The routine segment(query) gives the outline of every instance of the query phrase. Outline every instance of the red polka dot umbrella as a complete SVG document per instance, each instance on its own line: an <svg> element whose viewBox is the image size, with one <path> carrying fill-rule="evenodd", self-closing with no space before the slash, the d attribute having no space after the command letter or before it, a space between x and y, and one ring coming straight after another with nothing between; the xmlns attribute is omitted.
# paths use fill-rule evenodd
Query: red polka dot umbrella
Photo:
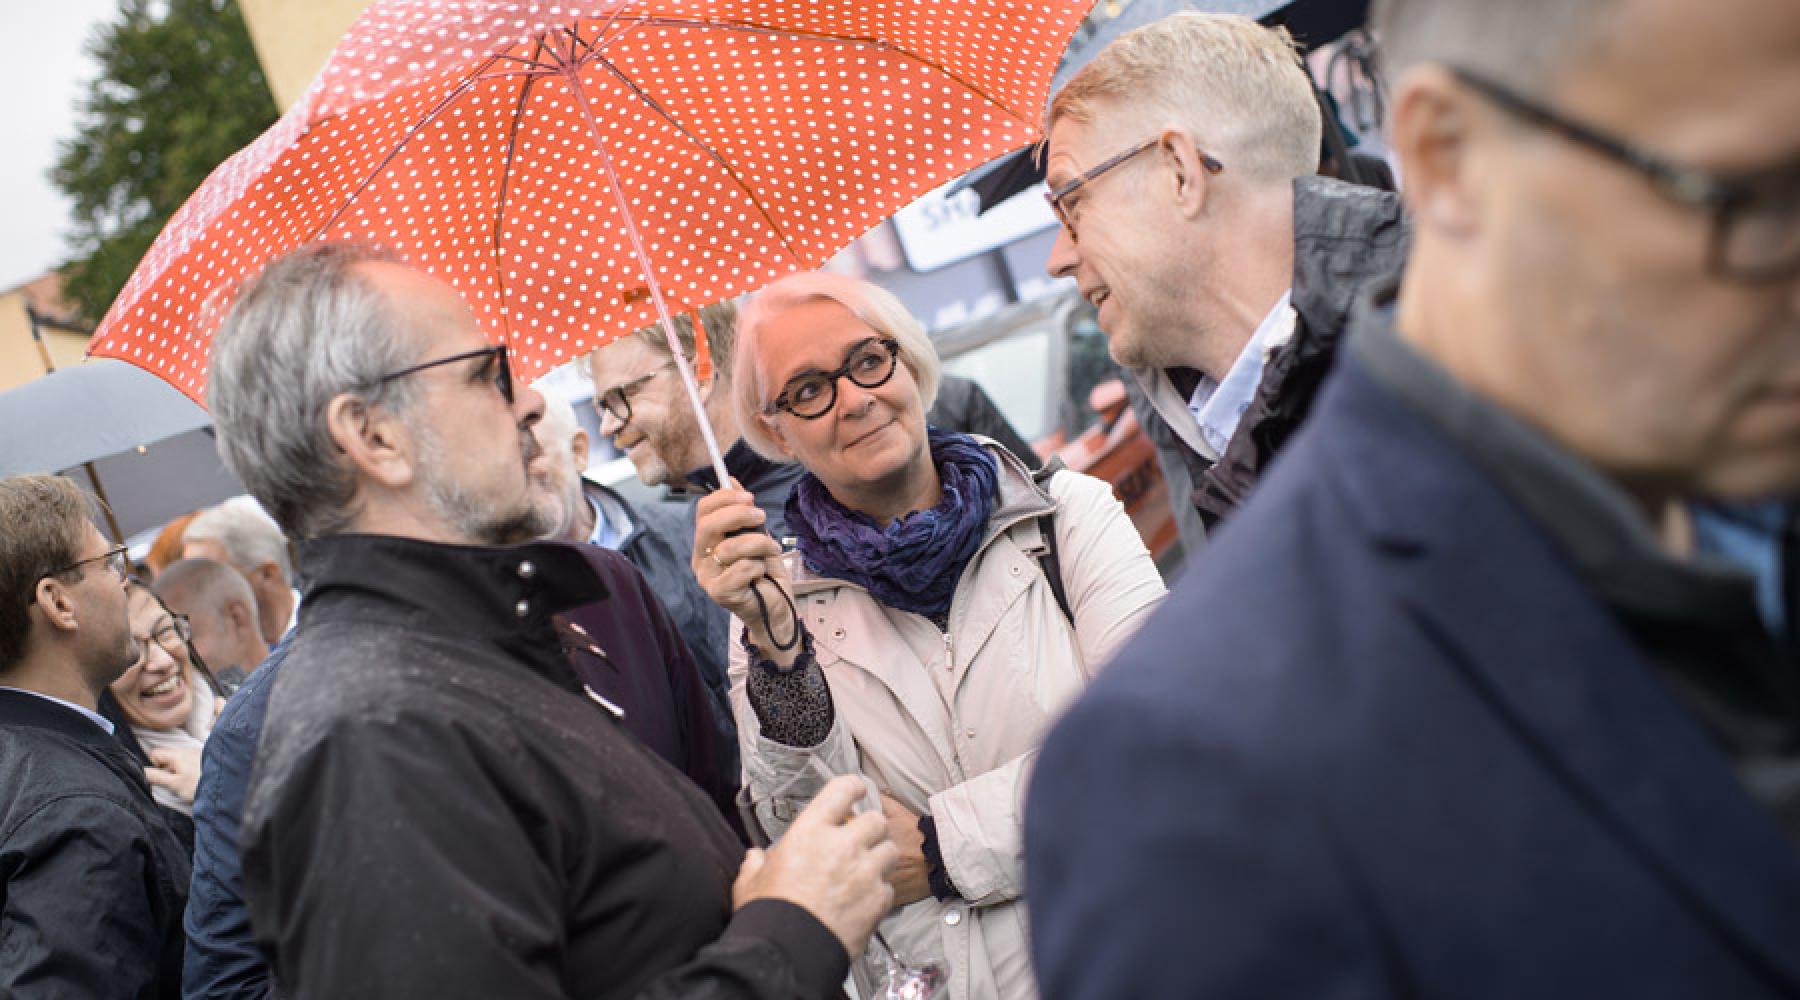
<svg viewBox="0 0 1800 1000"><path fill-rule="evenodd" d="M376 0L346 35L307 94L268 132L220 166L169 222L105 317L90 351L142 366L202 404L210 339L225 294L263 265L305 242L322 239L372 241L392 247L461 290L490 336L511 346L520 376L530 378L632 329L760 287L789 272L817 267L872 226L927 191L1035 138L1053 70L1091 0L561 0Z"/></svg>

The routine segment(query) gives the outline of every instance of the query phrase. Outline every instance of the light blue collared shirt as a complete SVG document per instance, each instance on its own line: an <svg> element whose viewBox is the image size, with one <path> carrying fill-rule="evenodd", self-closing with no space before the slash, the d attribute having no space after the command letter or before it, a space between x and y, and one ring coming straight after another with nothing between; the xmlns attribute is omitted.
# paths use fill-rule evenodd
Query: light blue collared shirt
<svg viewBox="0 0 1800 1000"><path fill-rule="evenodd" d="M1217 455L1223 454L1243 414L1254 399L1268 357L1291 339L1298 316L1291 305L1291 289L1284 292L1250 337L1222 381L1216 382L1203 376L1189 401L1188 407L1198 426L1201 436Z"/></svg>
<svg viewBox="0 0 1800 1000"><path fill-rule="evenodd" d="M14 687L0 686L0 690L12 691L33 696L57 704L75 711L88 718L110 735L115 734L115 728L112 722L94 711L73 703L39 692Z"/></svg>
<svg viewBox="0 0 1800 1000"><path fill-rule="evenodd" d="M611 550L617 550L631 529L628 519L622 510L613 512L613 517L608 517L608 512L603 506L592 499L587 499L589 505L594 514L594 528L589 539L589 543Z"/></svg>

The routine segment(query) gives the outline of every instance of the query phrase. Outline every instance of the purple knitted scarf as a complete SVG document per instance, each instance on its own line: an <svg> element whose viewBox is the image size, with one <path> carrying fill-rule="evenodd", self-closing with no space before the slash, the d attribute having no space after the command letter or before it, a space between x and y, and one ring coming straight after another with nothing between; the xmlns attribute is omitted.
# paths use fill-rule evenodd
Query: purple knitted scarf
<svg viewBox="0 0 1800 1000"><path fill-rule="evenodd" d="M996 497L998 481L998 461L967 436L928 428L929 447L941 482L942 499L936 506L899 517L883 528L867 515L842 507L817 478L809 474L798 480L786 504L787 520L807 567L818 574L861 585L882 605L933 617L947 612L962 570L981 542Z"/></svg>

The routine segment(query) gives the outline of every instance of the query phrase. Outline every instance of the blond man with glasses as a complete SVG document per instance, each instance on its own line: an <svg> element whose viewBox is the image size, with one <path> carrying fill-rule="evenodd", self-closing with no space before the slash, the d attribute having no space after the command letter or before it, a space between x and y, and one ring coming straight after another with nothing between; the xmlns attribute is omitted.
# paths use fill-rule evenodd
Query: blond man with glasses
<svg viewBox="0 0 1800 1000"><path fill-rule="evenodd" d="M1405 254L1406 230L1395 195L1318 176L1322 114L1310 80L1287 33L1235 15L1182 12L1122 35L1072 77L1049 105L1044 153L1049 204L1063 225L1046 266L1052 275L1071 278L1094 308L1114 359L1132 371L1151 405L1179 443L1200 520L1209 532L1237 508L1304 418L1335 353L1351 303L1365 284L1397 269Z"/></svg>

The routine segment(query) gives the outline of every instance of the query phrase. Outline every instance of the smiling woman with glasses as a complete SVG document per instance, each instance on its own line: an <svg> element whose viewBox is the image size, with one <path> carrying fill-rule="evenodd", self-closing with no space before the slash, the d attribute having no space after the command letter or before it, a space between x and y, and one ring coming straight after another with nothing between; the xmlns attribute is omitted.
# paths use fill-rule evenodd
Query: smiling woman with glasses
<svg viewBox="0 0 1800 1000"><path fill-rule="evenodd" d="M1046 725L1163 596L1163 585L1143 543L1106 482L1057 468L1041 475L993 441L927 427L925 416L940 381L939 361L925 332L891 293L866 282L824 273L792 276L766 288L739 317L732 405L745 441L768 459L804 467L784 511L798 550L785 559L748 492L732 487L698 502L693 570L712 598L737 617L729 673L746 779L746 827L773 838L828 774L859 774L871 782L903 862L891 881L900 908L881 927L892 958L924 979L949 966L948 997L989 996L1019 1000L1035 995L1027 965L1023 876L1017 860L1017 793ZM881 955L859 965L870 986Z"/></svg>
<svg viewBox="0 0 1800 1000"><path fill-rule="evenodd" d="M158 804L179 814L190 815L201 771L201 750L222 705L215 683L190 648L191 628L186 616L171 613L145 584L133 578L127 585L129 619L134 652L133 663L108 688L117 712L151 765L146 772Z"/></svg>

